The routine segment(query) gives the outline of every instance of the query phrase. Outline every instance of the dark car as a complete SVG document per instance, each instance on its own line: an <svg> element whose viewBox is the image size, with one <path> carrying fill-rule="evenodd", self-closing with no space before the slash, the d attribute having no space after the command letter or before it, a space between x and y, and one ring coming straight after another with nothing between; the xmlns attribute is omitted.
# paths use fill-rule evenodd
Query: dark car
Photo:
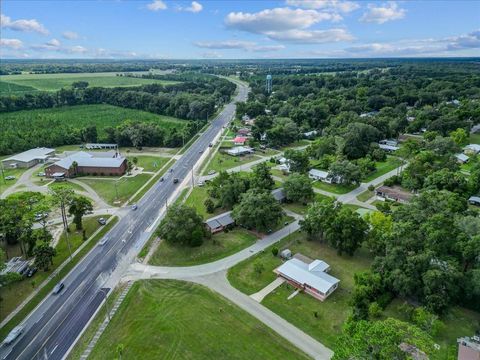
<svg viewBox="0 0 480 360"><path fill-rule="evenodd" d="M213 144L211 143L210 142L209 147L213 147Z"/></svg>
<svg viewBox="0 0 480 360"><path fill-rule="evenodd" d="M105 225L106 223L106 219L102 217L98 219L98 223L102 225Z"/></svg>
<svg viewBox="0 0 480 360"><path fill-rule="evenodd" d="M26 271L25 276L29 278L33 276L37 271L37 268L35 267L31 267Z"/></svg>
<svg viewBox="0 0 480 360"><path fill-rule="evenodd" d="M174 184L176 184L180 181L179 180L178 178L174 178L173 181Z"/></svg>
<svg viewBox="0 0 480 360"><path fill-rule="evenodd" d="M60 283L56 285L53 290L53 294L56 295L60 293L65 286L64 283Z"/></svg>
<svg viewBox="0 0 480 360"><path fill-rule="evenodd" d="M163 176L160 180L160 182L163 182L164 180Z"/></svg>

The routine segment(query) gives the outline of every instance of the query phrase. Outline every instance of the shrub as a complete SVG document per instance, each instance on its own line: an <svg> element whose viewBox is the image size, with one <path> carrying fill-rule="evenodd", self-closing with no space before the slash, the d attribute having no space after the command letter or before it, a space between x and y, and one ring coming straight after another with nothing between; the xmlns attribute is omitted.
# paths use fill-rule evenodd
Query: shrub
<svg viewBox="0 0 480 360"><path fill-rule="evenodd" d="M278 255L279 249L277 247L273 247L271 251L272 251L272 255L276 257Z"/></svg>
<svg viewBox="0 0 480 360"><path fill-rule="evenodd" d="M373 302L369 305L368 312L369 318L379 318L382 312L382 308L380 306L377 302Z"/></svg>
<svg viewBox="0 0 480 360"><path fill-rule="evenodd" d="M375 186L373 185L369 185L368 188L369 191L373 192L375 190Z"/></svg>

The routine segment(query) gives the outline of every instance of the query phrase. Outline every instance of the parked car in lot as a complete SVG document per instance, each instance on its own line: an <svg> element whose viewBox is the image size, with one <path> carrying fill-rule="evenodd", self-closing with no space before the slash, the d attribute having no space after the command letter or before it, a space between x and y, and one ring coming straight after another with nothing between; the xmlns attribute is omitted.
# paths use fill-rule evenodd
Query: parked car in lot
<svg viewBox="0 0 480 360"><path fill-rule="evenodd" d="M16 179L16 177L11 175L10 176L6 176L5 179L6 180L12 180Z"/></svg>
<svg viewBox="0 0 480 360"><path fill-rule="evenodd" d="M10 345L12 343L22 334L24 330L23 326L19 325L12 329L5 339L3 343L6 345Z"/></svg>
<svg viewBox="0 0 480 360"><path fill-rule="evenodd" d="M48 215L48 213L46 212L44 213L36 213L34 216L35 221L39 221L45 219Z"/></svg>
<svg viewBox="0 0 480 360"><path fill-rule="evenodd" d="M202 187L206 184L205 183L204 181L199 181L197 184L197 186Z"/></svg>
<svg viewBox="0 0 480 360"><path fill-rule="evenodd" d="M53 290L53 294L56 295L60 293L65 286L64 283L59 283L56 285L55 286Z"/></svg>
<svg viewBox="0 0 480 360"><path fill-rule="evenodd" d="M105 225L106 223L106 219L102 217L97 220L100 225Z"/></svg>
<svg viewBox="0 0 480 360"><path fill-rule="evenodd" d="M35 267L29 267L25 273L25 276L29 278L33 276L37 271L37 268Z"/></svg>

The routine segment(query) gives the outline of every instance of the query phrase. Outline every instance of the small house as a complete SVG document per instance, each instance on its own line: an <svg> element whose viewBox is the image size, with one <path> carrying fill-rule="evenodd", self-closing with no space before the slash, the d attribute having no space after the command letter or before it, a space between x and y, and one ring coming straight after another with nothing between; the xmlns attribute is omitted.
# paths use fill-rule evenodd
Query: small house
<svg viewBox="0 0 480 360"><path fill-rule="evenodd" d="M311 139L315 137L318 133L318 131L317 130L313 130L308 132L303 133L303 137L307 139Z"/></svg>
<svg viewBox="0 0 480 360"><path fill-rule="evenodd" d="M459 153L454 155L457 160L458 163L463 164L467 163L469 160L469 156L466 155L462 153Z"/></svg>
<svg viewBox="0 0 480 360"><path fill-rule="evenodd" d="M468 154L475 155L479 153L480 153L480 145L478 144L469 144L464 147L464 153L468 155Z"/></svg>
<svg viewBox="0 0 480 360"><path fill-rule="evenodd" d="M232 156L242 156L255 153L253 152L255 151L251 148L250 147L238 146L239 147L234 147L230 149L227 150L226 153Z"/></svg>
<svg viewBox="0 0 480 360"><path fill-rule="evenodd" d="M217 233L224 230L228 227L233 225L235 222L231 216L231 211L227 212L226 212L219 215L206 220L205 223L207 229L213 234Z"/></svg>
<svg viewBox="0 0 480 360"><path fill-rule="evenodd" d="M235 145L243 146L246 143L247 139L247 138L242 136L238 136L236 137L235 137L233 141Z"/></svg>
<svg viewBox="0 0 480 360"><path fill-rule="evenodd" d="M380 143L379 146L379 148L385 151L389 152L393 152L399 150L399 148L398 146L394 146Z"/></svg>
<svg viewBox="0 0 480 360"><path fill-rule="evenodd" d="M286 197L285 198L285 194L283 188L279 188L271 191L272 196L279 202L284 202Z"/></svg>
<svg viewBox="0 0 480 360"><path fill-rule="evenodd" d="M237 131L237 136L239 136L246 137L251 135L251 130L247 128L242 128Z"/></svg>
<svg viewBox="0 0 480 360"><path fill-rule="evenodd" d="M290 284L319 300L324 301L338 286L339 280L327 273L330 267L327 263L321 260L311 260L305 261L306 257L299 258L295 256L295 257L287 261L273 271L279 276L283 278Z"/></svg>
<svg viewBox="0 0 480 360"><path fill-rule="evenodd" d="M392 146L398 146L398 141L394 139L382 139L384 140L380 140L379 143L380 144Z"/></svg>
<svg viewBox="0 0 480 360"><path fill-rule="evenodd" d="M331 184L332 183L339 183L341 182L341 178L335 177L337 178L334 178L326 171L315 169L311 169L308 174L309 178L313 180L320 181Z"/></svg>
<svg viewBox="0 0 480 360"><path fill-rule="evenodd" d="M415 195L407 191L398 186L388 187L390 186L381 186L375 190L375 194L378 200L383 201L389 200L401 203L408 203L413 197Z"/></svg>
<svg viewBox="0 0 480 360"><path fill-rule="evenodd" d="M480 206L480 196L471 196L468 200L468 201L470 204Z"/></svg>

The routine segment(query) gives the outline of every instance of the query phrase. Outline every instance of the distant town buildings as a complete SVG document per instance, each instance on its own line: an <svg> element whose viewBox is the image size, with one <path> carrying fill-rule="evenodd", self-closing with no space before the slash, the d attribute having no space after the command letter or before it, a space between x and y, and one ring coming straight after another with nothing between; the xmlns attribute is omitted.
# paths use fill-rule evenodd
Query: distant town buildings
<svg viewBox="0 0 480 360"><path fill-rule="evenodd" d="M480 360L480 336L475 336L471 337L464 337L457 339L459 345L458 352L458 360Z"/></svg>

